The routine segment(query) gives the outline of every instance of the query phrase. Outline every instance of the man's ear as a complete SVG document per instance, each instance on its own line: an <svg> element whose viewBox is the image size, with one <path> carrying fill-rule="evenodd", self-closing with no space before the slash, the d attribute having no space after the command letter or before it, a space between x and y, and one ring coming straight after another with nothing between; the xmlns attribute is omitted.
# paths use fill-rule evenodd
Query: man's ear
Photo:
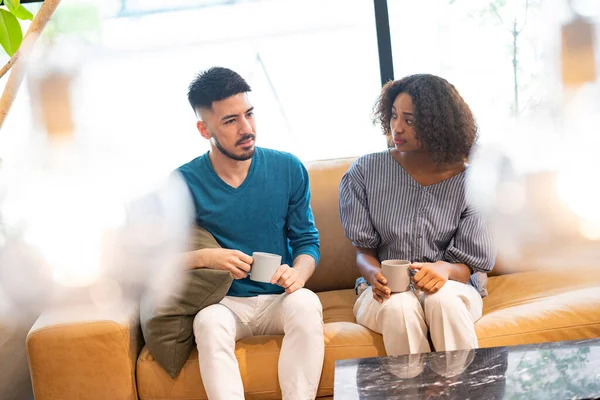
<svg viewBox="0 0 600 400"><path fill-rule="evenodd" d="M207 139L211 139L212 137L207 128L207 126L205 122L199 119L196 125L199 132L203 138Z"/></svg>

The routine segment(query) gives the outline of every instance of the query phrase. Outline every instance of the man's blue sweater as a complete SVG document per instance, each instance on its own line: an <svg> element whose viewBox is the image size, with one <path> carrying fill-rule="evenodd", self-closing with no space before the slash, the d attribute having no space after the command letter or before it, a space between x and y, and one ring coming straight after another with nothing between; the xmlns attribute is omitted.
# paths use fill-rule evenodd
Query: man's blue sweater
<svg viewBox="0 0 600 400"><path fill-rule="evenodd" d="M296 257L302 254L311 255L318 264L320 254L318 233L310 206L309 178L306 170L298 158L288 153L257 147L246 180L237 188L233 188L222 180L215 172L207 153L180 167L179 170L187 183L194 200L197 224L208 230L223 248L239 250L249 255L256 251L282 255L282 262L291 266ZM264 294L274 294L283 293L284 289L279 286L245 279L234 280L227 296L249 297Z"/></svg>

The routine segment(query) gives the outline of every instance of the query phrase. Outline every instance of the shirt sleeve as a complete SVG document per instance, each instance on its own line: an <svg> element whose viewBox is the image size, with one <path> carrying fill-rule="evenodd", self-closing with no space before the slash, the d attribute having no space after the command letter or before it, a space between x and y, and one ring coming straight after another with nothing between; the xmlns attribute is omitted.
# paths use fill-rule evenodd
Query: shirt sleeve
<svg viewBox="0 0 600 400"><path fill-rule="evenodd" d="M381 241L380 237L373 225L369 209L368 199L364 181L364 176L360 166L355 162L342 178L339 189L339 198L340 216L346 237L351 241L355 247L370 248L379 248Z"/></svg>
<svg viewBox="0 0 600 400"><path fill-rule="evenodd" d="M492 270L495 263L496 255L496 250L491 229L487 224L481 214L472 207L467 207L460 220L455 234L444 254L444 259L449 262L454 263L463 263L472 268L473 272L488 272Z"/></svg>
<svg viewBox="0 0 600 400"><path fill-rule="evenodd" d="M317 265L320 258L320 251L319 234L316 228L312 211L310 204L310 185L308 173L301 161L292 155L291 172L290 176L291 180L291 192L288 209L287 220L287 234L292 250L293 259L297 258L299 255L306 254L314 258Z"/></svg>

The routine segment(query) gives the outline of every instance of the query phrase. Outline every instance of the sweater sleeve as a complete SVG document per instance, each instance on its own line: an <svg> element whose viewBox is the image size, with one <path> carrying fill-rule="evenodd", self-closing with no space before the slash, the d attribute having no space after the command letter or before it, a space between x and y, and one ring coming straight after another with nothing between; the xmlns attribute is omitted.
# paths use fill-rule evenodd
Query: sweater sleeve
<svg viewBox="0 0 600 400"><path fill-rule="evenodd" d="M295 157L291 155L290 186L291 189L286 222L287 230L287 235L292 251L293 260L302 254L306 254L314 258L317 265L320 257L320 251L319 234L316 228L312 211L310 204L310 185L308 173L301 161Z"/></svg>

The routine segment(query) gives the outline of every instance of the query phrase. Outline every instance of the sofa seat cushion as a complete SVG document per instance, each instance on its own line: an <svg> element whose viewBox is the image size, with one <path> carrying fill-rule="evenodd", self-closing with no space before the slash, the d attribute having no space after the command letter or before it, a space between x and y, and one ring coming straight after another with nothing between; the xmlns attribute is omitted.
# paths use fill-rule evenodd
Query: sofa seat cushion
<svg viewBox="0 0 600 400"><path fill-rule="evenodd" d="M325 339L325 357L318 395L323 396L333 394L335 360L384 356L385 352L382 336L356 323L353 313L353 305L357 298L353 289L339 290L317 293L323 306L323 311Z"/></svg>
<svg viewBox="0 0 600 400"><path fill-rule="evenodd" d="M582 339L600 337L600 268L583 270L577 269L570 271L551 270L519 273L488 278L488 286L489 295L484 299L483 317L475 324L480 346L485 347L538 343L543 342Z"/></svg>
<svg viewBox="0 0 600 400"><path fill-rule="evenodd" d="M538 271L491 277L488 282L489 295L484 300L483 316L475 325L481 347L501 346L565 340L573 340L600 337L600 270L578 271L574 273L565 271ZM385 352L381 336L355 323L352 309L356 296L352 289L317 293L323 305L325 328L325 358L318 396L330 396L333 392L335 360L353 358L384 356ZM283 336L261 336L243 339L236 345L236 353L248 399L274 399L281 398L277 377L277 362ZM139 357L137 365L137 381L140 400L153 399L206 399L198 367L198 355L195 349L176 379L171 379L144 347Z"/></svg>
<svg viewBox="0 0 600 400"><path fill-rule="evenodd" d="M381 336L355 323L352 310L356 296L353 290L338 290L318 294L323 305L325 341L325 357L323 371L319 388L318 397L333 395L334 370L335 360L352 358L375 357L385 354ZM277 363L283 335L250 337L237 342L236 355L239 363L247 399L281 399L277 375ZM200 375L198 363L198 354L195 348L177 378L171 379L153 358L145 346L137 361L137 378L138 392L140 400L193 399L207 399Z"/></svg>

